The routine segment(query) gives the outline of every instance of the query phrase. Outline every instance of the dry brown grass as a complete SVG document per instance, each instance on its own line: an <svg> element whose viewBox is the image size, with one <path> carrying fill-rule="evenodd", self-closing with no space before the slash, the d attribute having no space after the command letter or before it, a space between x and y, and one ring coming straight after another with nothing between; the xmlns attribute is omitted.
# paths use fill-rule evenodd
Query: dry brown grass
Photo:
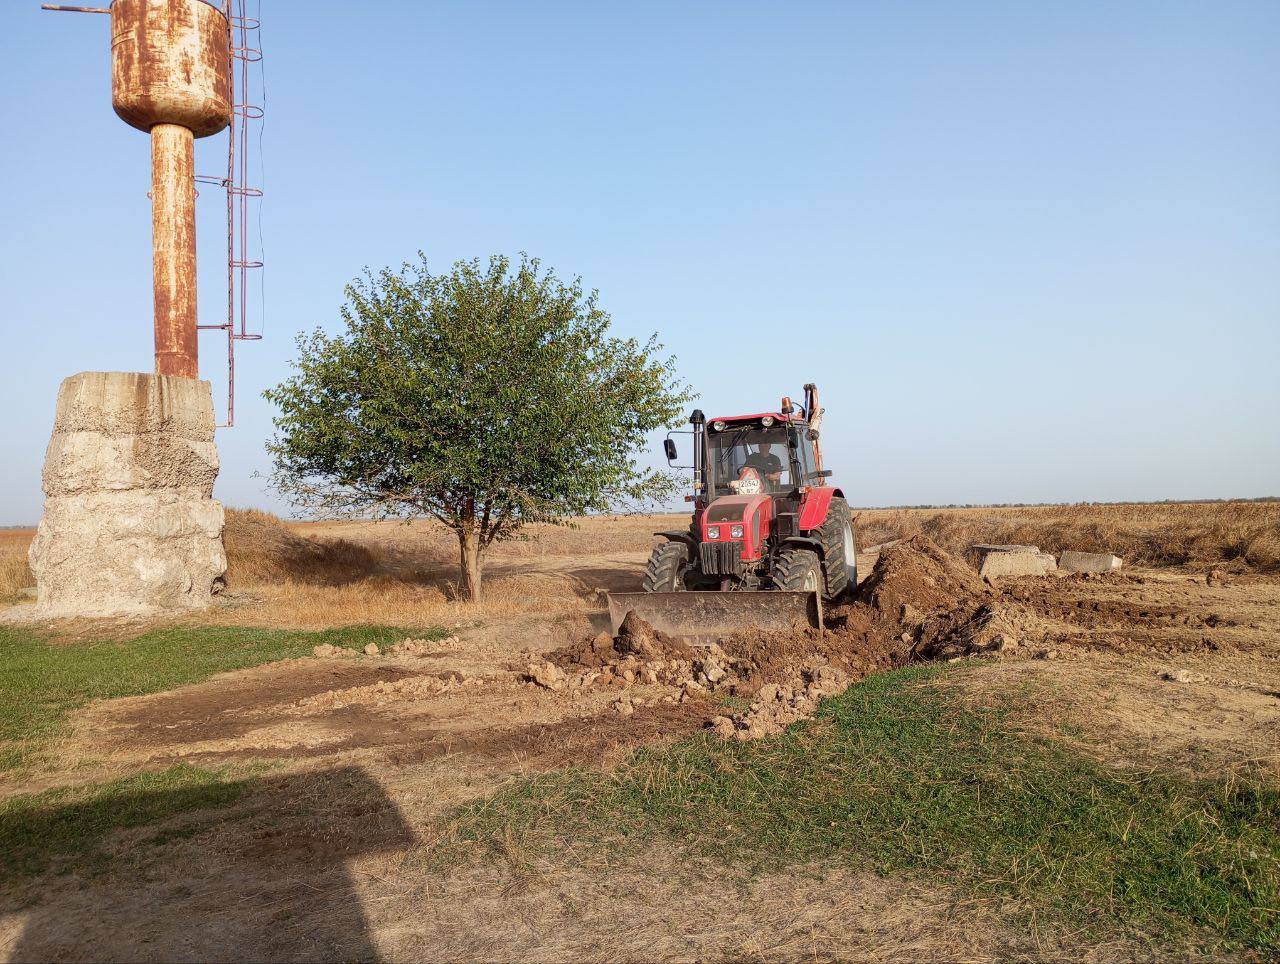
<svg viewBox="0 0 1280 964"><path fill-rule="evenodd" d="M453 581L442 578L437 584L416 583L383 576L335 586L295 583L253 587L252 599L233 607L201 612L198 622L309 629L367 624L422 628L439 625L452 626L483 618L566 614L587 611L589 596L576 591L571 581L549 577L525 576L485 578L483 599L476 604L459 601Z"/></svg>
<svg viewBox="0 0 1280 964"><path fill-rule="evenodd" d="M1004 508L864 510L858 513L859 543L866 546L923 533L943 547L956 552L976 543L1030 543L1054 554L1065 550L1112 552L1123 557L1127 564L1158 566L1213 563L1239 560L1264 571L1280 568L1280 502L1227 502L1175 504L1076 505Z"/></svg>
<svg viewBox="0 0 1280 964"><path fill-rule="evenodd" d="M507 560L602 554L650 550L655 531L688 529L688 515L661 514L657 515L602 515L575 519L563 525L539 524L529 526L515 539L494 544L486 558ZM383 553L406 558L411 556L417 564L455 565L458 557L457 543L453 533L434 521L416 521L408 524L395 522L344 522L286 522L293 531L311 538L341 538L365 545L376 544Z"/></svg>
<svg viewBox="0 0 1280 964"><path fill-rule="evenodd" d="M520 540L496 544L486 555L485 599L478 605L458 602L456 542L451 532L432 522L287 522L263 511L228 509L226 536L229 586L260 601L226 611L225 619L310 627L372 622L412 625L493 615L582 612L594 606L598 588L620 589L653 544L653 531L687 527L687 515L601 516L579 519L569 526L532 525ZM1280 569L1280 503L1222 503L1042 506L1010 508L859 510L859 544L865 546L922 533L952 551L980 542L1031 543L1054 553L1069 549L1117 552L1130 565L1161 566L1239 561L1264 570ZM22 588L34 585L25 557L34 530L0 530L0 600L15 601Z"/></svg>
<svg viewBox="0 0 1280 964"><path fill-rule="evenodd" d="M35 580L27 561L27 551L35 530L25 529L0 530L0 601L16 599L24 589L34 586Z"/></svg>
<svg viewBox="0 0 1280 964"><path fill-rule="evenodd" d="M553 538L557 534L580 531L551 526L537 527L553 537L539 547L553 551L531 552L532 541L503 543L489 552L481 602L461 602L456 569L456 543L452 534L440 525L421 522L412 524L355 522L290 523L262 511L229 509L225 533L229 587L244 603L218 612L214 618L220 622L314 628L363 623L390 624L409 627L452 623L485 617L534 614L555 615L585 611L597 588L589 573L562 564L610 542L601 536L585 540L586 549L579 550ZM635 544L647 552L649 538ZM641 526L648 533L653 523L647 519Z"/></svg>
<svg viewBox="0 0 1280 964"><path fill-rule="evenodd" d="M227 582L231 586L291 582L328 586L342 585L377 574L382 563L378 552L366 545L361 545L342 539L312 539L299 535L278 517L259 510L227 509L224 536L228 560Z"/></svg>

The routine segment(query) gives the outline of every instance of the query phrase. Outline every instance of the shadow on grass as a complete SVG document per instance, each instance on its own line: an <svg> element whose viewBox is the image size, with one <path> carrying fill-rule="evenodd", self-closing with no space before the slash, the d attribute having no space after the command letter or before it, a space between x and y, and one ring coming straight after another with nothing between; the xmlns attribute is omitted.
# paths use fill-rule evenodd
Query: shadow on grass
<svg viewBox="0 0 1280 964"><path fill-rule="evenodd" d="M414 837L399 811L380 786L357 766L316 773L228 780L221 774L184 765L87 789L56 791L7 801L0 810L0 868L4 881L0 906L0 956L13 960L100 959L374 959L378 956L348 863L354 858L409 847Z"/></svg>

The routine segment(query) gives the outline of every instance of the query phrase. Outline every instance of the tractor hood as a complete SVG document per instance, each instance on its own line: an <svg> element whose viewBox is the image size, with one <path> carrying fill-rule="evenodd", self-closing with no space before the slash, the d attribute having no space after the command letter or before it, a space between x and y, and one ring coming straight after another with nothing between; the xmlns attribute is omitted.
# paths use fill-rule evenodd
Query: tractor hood
<svg viewBox="0 0 1280 964"><path fill-rule="evenodd" d="M756 560L760 558L763 546L769 535L774 513L773 500L770 495L725 496L712 501L701 517L700 542L712 544L736 543L740 545L742 560Z"/></svg>

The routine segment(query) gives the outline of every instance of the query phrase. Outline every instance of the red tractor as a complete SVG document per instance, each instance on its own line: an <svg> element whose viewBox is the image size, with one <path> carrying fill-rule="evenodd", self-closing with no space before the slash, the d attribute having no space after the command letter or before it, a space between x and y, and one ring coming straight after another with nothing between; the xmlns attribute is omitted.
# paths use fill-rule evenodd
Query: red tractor
<svg viewBox="0 0 1280 964"><path fill-rule="evenodd" d="M710 419L695 410L690 418L693 440L693 519L688 530L656 533L667 540L652 551L641 586L645 594L673 594L645 599L642 594L623 594L610 599L615 623L632 608L660 629L682 635L711 636L741 629L745 622L770 629L801 622L820 627L821 600L832 601L856 587L856 552L851 512L842 492L828 483L831 472L822 468L819 440L822 413L814 384L806 385L803 407L784 397L779 411ZM669 464L679 455L670 435L664 444ZM773 590L750 598L742 591ZM732 592L737 599L705 597Z"/></svg>

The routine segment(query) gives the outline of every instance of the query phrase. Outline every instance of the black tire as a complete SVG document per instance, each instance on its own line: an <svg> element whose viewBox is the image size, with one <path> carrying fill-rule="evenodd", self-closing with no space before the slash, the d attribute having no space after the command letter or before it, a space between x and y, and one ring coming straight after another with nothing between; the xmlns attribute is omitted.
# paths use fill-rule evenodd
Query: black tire
<svg viewBox="0 0 1280 964"><path fill-rule="evenodd" d="M836 600L846 593L856 589L857 577L856 546L851 514L848 504L843 498L836 497L831 500L826 520L815 534L822 544L825 581L824 598L828 601Z"/></svg>
<svg viewBox="0 0 1280 964"><path fill-rule="evenodd" d="M824 582L821 563L817 554L811 550L796 548L782 549L775 560L772 577L775 588L785 591L822 591Z"/></svg>
<svg viewBox="0 0 1280 964"><path fill-rule="evenodd" d="M644 592L665 592L684 591L686 587L686 576L690 566L689 551L683 543L668 541L656 547L653 551L647 564L641 587Z"/></svg>

